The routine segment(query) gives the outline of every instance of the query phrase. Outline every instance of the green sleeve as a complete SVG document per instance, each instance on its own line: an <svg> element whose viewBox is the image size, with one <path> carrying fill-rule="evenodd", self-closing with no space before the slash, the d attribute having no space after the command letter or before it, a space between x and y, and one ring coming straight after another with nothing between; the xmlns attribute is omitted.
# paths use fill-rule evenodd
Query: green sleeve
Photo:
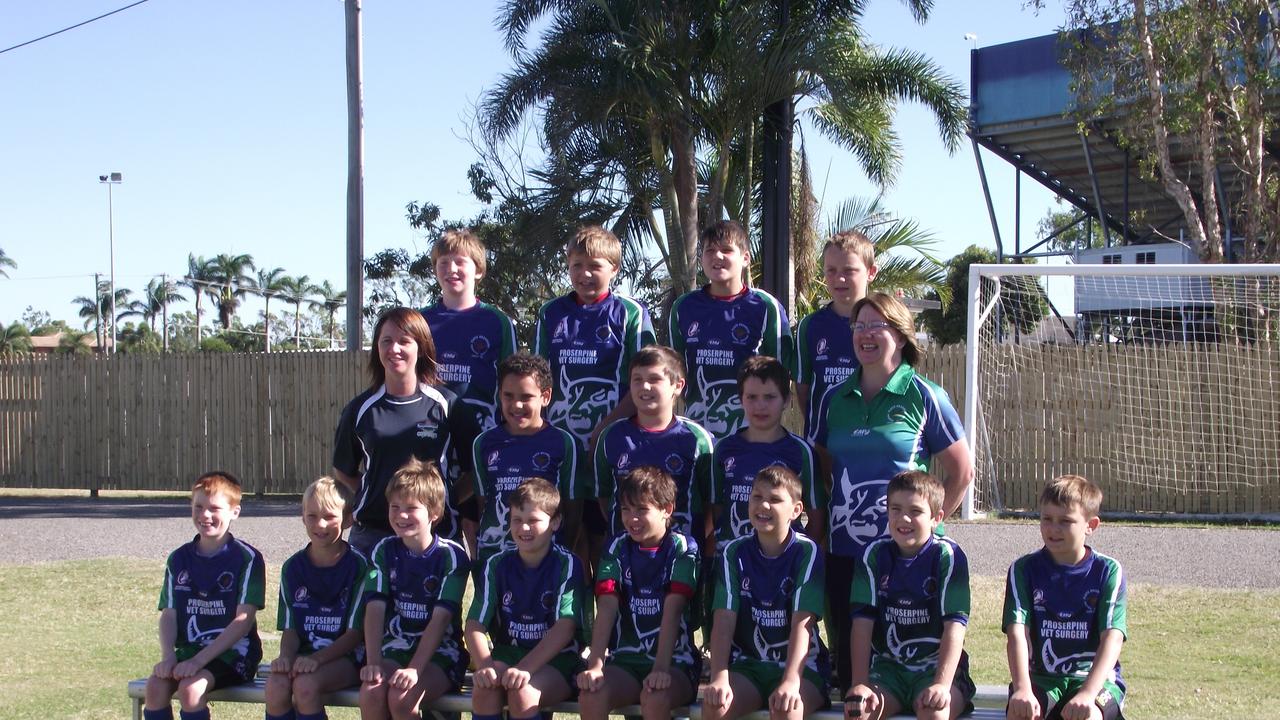
<svg viewBox="0 0 1280 720"><path fill-rule="evenodd" d="M551 303L546 303L539 310L535 333L534 354L542 356L550 361L550 342L549 333L551 329L547 327L546 320L546 314L547 306Z"/></svg>
<svg viewBox="0 0 1280 720"><path fill-rule="evenodd" d="M941 559L939 574L941 602L941 616L945 619L949 617L955 618L961 616L967 619L971 611L971 597L968 562L964 553L958 546L943 542L944 554Z"/></svg>
<svg viewBox="0 0 1280 720"><path fill-rule="evenodd" d="M793 612L807 611L818 617L823 617L826 600L825 587L825 577L820 550L815 542L800 535L799 540L804 542L805 551L798 560L795 579L796 591Z"/></svg>
<svg viewBox="0 0 1280 720"><path fill-rule="evenodd" d="M492 497L491 492L488 486L489 480L487 473L488 465L481 456L482 441L489 431L487 430L477 435L473 442L471 450L472 458L472 466L475 494L481 498Z"/></svg>
<svg viewBox="0 0 1280 720"><path fill-rule="evenodd" d="M387 578L386 567L387 562L385 545L375 547L364 585L364 591L368 594L385 594L390 592Z"/></svg>
<svg viewBox="0 0 1280 720"><path fill-rule="evenodd" d="M438 601L450 603L461 609L470 568L469 562L467 562L464 549L459 548L451 552L452 564L441 585Z"/></svg>
<svg viewBox="0 0 1280 720"><path fill-rule="evenodd" d="M1027 625L1031 611L1030 598L1030 588L1023 568L1028 559L1024 557L1016 561L1011 566L1006 581L1002 626L1003 630L1007 631L1009 626L1013 624Z"/></svg>
<svg viewBox="0 0 1280 720"><path fill-rule="evenodd" d="M694 475L691 484L691 506L695 516L703 511L704 498L712 498L713 451L714 443L710 433L699 425L691 422L697 439L694 460Z"/></svg>
<svg viewBox="0 0 1280 720"><path fill-rule="evenodd" d="M238 600L239 604L248 604L260 609L265 608L265 563L260 553L249 551L249 565L246 569L248 573L248 581L242 585L243 590Z"/></svg>
<svg viewBox="0 0 1280 720"><path fill-rule="evenodd" d="M292 616L291 605L287 600L295 590L287 584L287 569L291 559L285 562L281 569L277 609L277 629L282 631L294 627L295 620Z"/></svg>
<svg viewBox="0 0 1280 720"><path fill-rule="evenodd" d="M584 482L580 481L577 468L578 456L577 445L572 436L557 427L562 437L563 445L563 459L557 471L557 486L567 499L581 499L585 497L589 489Z"/></svg>
<svg viewBox="0 0 1280 720"><path fill-rule="evenodd" d="M495 306L494 310L497 314L501 322L501 330L502 336L498 359L500 361L515 353L517 349L516 344L516 338L514 326L512 320L503 312Z"/></svg>
<svg viewBox="0 0 1280 720"><path fill-rule="evenodd" d="M364 581L370 573L370 565L364 557L359 555L359 571L356 575L349 591L348 602L349 609L346 621L346 629L363 629L365 604L364 601Z"/></svg>
<svg viewBox="0 0 1280 720"><path fill-rule="evenodd" d="M478 577L471 604L467 616L468 621L474 620L484 627L489 628L497 611L499 589L496 580L496 572L498 560L506 553L499 553L490 557L482 571Z"/></svg>
<svg viewBox="0 0 1280 720"><path fill-rule="evenodd" d="M765 297L767 307L765 327L763 331L760 354L773 356L789 369L793 368L794 346L790 327L778 300L763 291L756 291Z"/></svg>
<svg viewBox="0 0 1280 720"><path fill-rule="evenodd" d="M797 436L795 440L801 444L801 456L800 479L802 487L802 498L808 508L826 508L828 501L824 485L818 481L816 456L814 448L805 440Z"/></svg>
<svg viewBox="0 0 1280 720"><path fill-rule="evenodd" d="M877 541L868 546L862 557L855 563L849 598L851 607L876 607L878 603L875 580L878 570L878 554L875 550L881 541ZM831 608L832 612L837 612L839 608Z"/></svg>
<svg viewBox="0 0 1280 720"><path fill-rule="evenodd" d="M1101 589L1097 616L1099 633L1109 629L1118 629L1127 639L1127 586L1124 580L1122 568L1116 560L1106 557L1108 572Z"/></svg>
<svg viewBox="0 0 1280 720"><path fill-rule="evenodd" d="M169 555L166 561L166 565L160 594L157 609L161 611L174 608L173 587L174 579L172 570L172 566L176 550Z"/></svg>
<svg viewBox="0 0 1280 720"><path fill-rule="evenodd" d="M672 570L670 576L671 581L681 583L696 590L698 579L699 560L697 550L684 535L676 534L674 538L678 552L674 557Z"/></svg>
<svg viewBox="0 0 1280 720"><path fill-rule="evenodd" d="M584 625L585 613L584 601L585 585L583 574L578 568L576 557L565 551L563 555L564 567L562 578L562 590L559 601L557 619L573 619L580 626Z"/></svg>
<svg viewBox="0 0 1280 720"><path fill-rule="evenodd" d="M679 320L679 310L681 305L689 295L689 292L677 298L673 304L668 317L668 327L670 345L683 359L686 341L683 333L680 329ZM686 372L692 372L691 368Z"/></svg>
<svg viewBox="0 0 1280 720"><path fill-rule="evenodd" d="M805 351L808 346L807 337L809 333L812 313L801 320L797 328L795 345L794 358L792 370L795 383L813 385L815 381L813 366Z"/></svg>
<svg viewBox="0 0 1280 720"><path fill-rule="evenodd" d="M740 581L735 558L745 538L731 542L725 549L720 560L716 565L717 575L715 579L715 589L712 610L724 609L738 613L740 606L738 591Z"/></svg>
<svg viewBox="0 0 1280 720"><path fill-rule="evenodd" d="M594 453L593 472L594 478L594 497L603 498L611 498L615 490L615 483L612 466L606 454L607 439L613 427L612 423L598 437Z"/></svg>
<svg viewBox="0 0 1280 720"><path fill-rule="evenodd" d="M597 569L596 578L597 583L608 580L613 580L616 584L622 581L620 564L614 552L618 544L625 540L624 536L620 536L602 552Z"/></svg>

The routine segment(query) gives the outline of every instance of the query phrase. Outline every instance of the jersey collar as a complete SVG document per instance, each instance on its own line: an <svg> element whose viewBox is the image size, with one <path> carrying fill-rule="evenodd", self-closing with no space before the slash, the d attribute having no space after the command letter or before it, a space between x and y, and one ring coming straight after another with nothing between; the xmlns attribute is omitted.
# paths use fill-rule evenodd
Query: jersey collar
<svg viewBox="0 0 1280 720"><path fill-rule="evenodd" d="M912 383L916 374L913 367L908 363L904 361L897 368L891 376L882 391L901 396L906 394ZM863 370L860 365L846 381L849 385L844 394L848 396L861 396L861 377Z"/></svg>

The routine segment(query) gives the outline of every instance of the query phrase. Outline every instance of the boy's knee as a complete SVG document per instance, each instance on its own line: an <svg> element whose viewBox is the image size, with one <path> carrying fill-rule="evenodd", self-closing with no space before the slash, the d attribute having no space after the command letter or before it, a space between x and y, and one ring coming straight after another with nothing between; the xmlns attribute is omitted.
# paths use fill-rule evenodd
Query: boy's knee
<svg viewBox="0 0 1280 720"><path fill-rule="evenodd" d="M176 689L176 684L173 680L152 675L147 679L145 687L145 704L152 709L157 709L162 705L166 705L172 698Z"/></svg>
<svg viewBox="0 0 1280 720"><path fill-rule="evenodd" d="M319 677L314 673L304 673L297 676L292 682L292 695L304 704L309 704L313 701L317 700L321 692L321 682Z"/></svg>
<svg viewBox="0 0 1280 720"><path fill-rule="evenodd" d="M206 690L209 684L206 678L202 677L204 673L193 678L188 678L179 682L176 695L182 710L191 711L203 709L207 702L207 695Z"/></svg>
<svg viewBox="0 0 1280 720"><path fill-rule="evenodd" d="M283 698L287 698L293 689L293 683L290 677L284 673L269 673L264 686L264 694L268 700Z"/></svg>

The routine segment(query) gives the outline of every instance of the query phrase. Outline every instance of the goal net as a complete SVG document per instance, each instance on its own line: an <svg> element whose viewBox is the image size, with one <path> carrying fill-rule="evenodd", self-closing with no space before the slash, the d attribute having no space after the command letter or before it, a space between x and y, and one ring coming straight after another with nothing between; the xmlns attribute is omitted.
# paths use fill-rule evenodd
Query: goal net
<svg viewBox="0 0 1280 720"><path fill-rule="evenodd" d="M1104 513L1171 513L1190 516L1280 516L1280 265L1148 265L1078 264L1065 266L972 265L969 278L965 421L975 456L977 478L966 508L969 512L1035 510L1041 484L1059 474L1080 474L1098 483L1104 491Z"/></svg>

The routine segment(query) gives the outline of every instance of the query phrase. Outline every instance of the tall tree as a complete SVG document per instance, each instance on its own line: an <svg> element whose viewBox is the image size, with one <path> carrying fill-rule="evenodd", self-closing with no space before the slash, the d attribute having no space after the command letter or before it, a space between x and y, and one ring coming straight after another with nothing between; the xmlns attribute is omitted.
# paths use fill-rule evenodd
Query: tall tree
<svg viewBox="0 0 1280 720"><path fill-rule="evenodd" d="M189 253L187 273L182 283L193 290L195 305L195 345L199 348L201 341L202 297L209 296L213 298L217 298L218 292L215 286L216 277L212 261Z"/></svg>
<svg viewBox="0 0 1280 720"><path fill-rule="evenodd" d="M16 268L18 263L6 254L2 247L0 249L0 277L8 277L7 271L3 268Z"/></svg>
<svg viewBox="0 0 1280 720"><path fill-rule="evenodd" d="M346 290L338 291L328 280L324 280L319 286L313 286L319 305L326 313L330 349L335 348L335 319L337 310L345 305L347 297Z"/></svg>
<svg viewBox="0 0 1280 720"><path fill-rule="evenodd" d="M247 272L255 269L252 257L247 254L223 254L216 255L211 261L211 272L214 281L218 286L215 301L219 314L219 321L224 331L231 329L232 319L247 289L252 287L253 279Z"/></svg>
<svg viewBox="0 0 1280 720"><path fill-rule="evenodd" d="M967 335L969 272L970 264L993 264L997 261L994 252L972 244L947 262L946 282L954 301L940 310L925 310L919 315L923 324L940 344L953 344L965 341ZM1043 288L1032 278L1024 276L1005 277L1001 285L1000 312L992 316L1000 321L1002 329L1015 329L1022 333L1030 333L1049 312L1049 306Z"/></svg>
<svg viewBox="0 0 1280 720"><path fill-rule="evenodd" d="M9 353L23 353L32 351L31 335L27 327L20 322L16 321L7 326L0 323L0 354Z"/></svg>
<svg viewBox="0 0 1280 720"><path fill-rule="evenodd" d="M121 319L141 314L132 298L132 291L123 287L117 287L114 294L117 315L114 319L111 314L112 304L111 284L109 280L99 280L97 287L97 294L95 298L79 296L71 301L79 307L77 314L83 319L83 326L87 329L92 325L95 329L95 338L99 347L105 346L107 338L112 336L111 327Z"/></svg>
<svg viewBox="0 0 1280 720"><path fill-rule="evenodd" d="M285 288L284 297L294 305L294 329L295 349L301 349L301 307L303 303L310 303L309 296L315 292L316 288L311 282L308 274L295 277L287 277L282 280Z"/></svg>
<svg viewBox="0 0 1280 720"><path fill-rule="evenodd" d="M178 302L185 301L185 296L179 292L177 283L171 280L159 278L152 278L148 283L143 293L144 310L142 314L153 332L156 330L156 318L163 316L168 305Z"/></svg>
<svg viewBox="0 0 1280 720"><path fill-rule="evenodd" d="M277 297L290 290L289 279L283 267L277 267L270 270L259 268L257 271L254 286L264 300L264 321L265 352L271 352L271 325L270 302L273 297Z"/></svg>

